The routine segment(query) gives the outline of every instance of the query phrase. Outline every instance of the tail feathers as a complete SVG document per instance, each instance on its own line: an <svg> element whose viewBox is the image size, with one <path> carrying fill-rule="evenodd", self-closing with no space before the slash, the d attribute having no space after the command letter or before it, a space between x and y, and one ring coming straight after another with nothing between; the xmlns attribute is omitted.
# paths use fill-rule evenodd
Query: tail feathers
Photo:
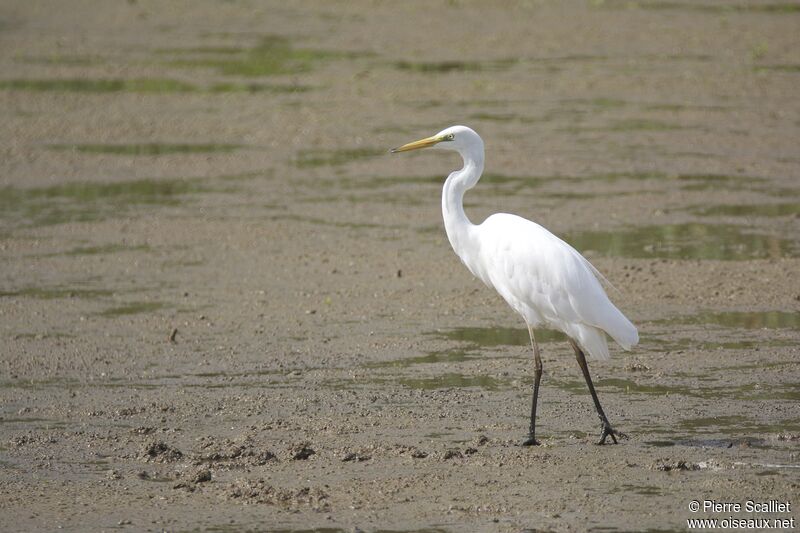
<svg viewBox="0 0 800 533"><path fill-rule="evenodd" d="M605 335L603 331L591 326L580 325L573 334L569 334L579 345L586 353L590 358L604 360L608 360L610 356L609 350Z"/></svg>
<svg viewBox="0 0 800 533"><path fill-rule="evenodd" d="M639 338L637 328L610 302L602 289L602 285L605 285L619 294L620 292L614 285L585 258L573 249L574 253L584 265L591 270L595 277L600 283L599 291L602 295L607 305L595 317L596 321L590 322L604 331L626 350L630 350L634 345L638 344ZM606 346L605 353L609 352ZM589 315L595 314L590 312Z"/></svg>
<svg viewBox="0 0 800 533"><path fill-rule="evenodd" d="M629 321L625 315L608 300L605 301L606 305L600 309L592 309L592 316L589 316L587 322L596 328L604 331L626 350L637 344L639 339L636 327Z"/></svg>
<svg viewBox="0 0 800 533"><path fill-rule="evenodd" d="M639 337L637 329L625 316L620 313L615 325L606 332L621 346L626 350L630 350L635 345L639 343Z"/></svg>

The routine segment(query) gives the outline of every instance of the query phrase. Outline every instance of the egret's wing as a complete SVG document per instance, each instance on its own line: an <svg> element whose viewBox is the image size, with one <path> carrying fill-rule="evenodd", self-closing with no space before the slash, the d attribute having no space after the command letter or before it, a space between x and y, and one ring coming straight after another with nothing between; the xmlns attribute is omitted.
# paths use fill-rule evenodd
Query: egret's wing
<svg viewBox="0 0 800 533"><path fill-rule="evenodd" d="M573 248L573 250L580 258L584 263L592 272L595 276L601 283L601 284L614 290L616 294L621 294L619 290L598 270L589 261Z"/></svg>
<svg viewBox="0 0 800 533"><path fill-rule="evenodd" d="M597 270L572 247L539 225L515 215L499 214L491 217L479 226L481 267L479 277L496 289L510 305L525 316L524 306L531 308L534 319L539 318L556 326L568 333L583 324L604 330L627 349L639 339L636 329L609 300L599 281Z"/></svg>

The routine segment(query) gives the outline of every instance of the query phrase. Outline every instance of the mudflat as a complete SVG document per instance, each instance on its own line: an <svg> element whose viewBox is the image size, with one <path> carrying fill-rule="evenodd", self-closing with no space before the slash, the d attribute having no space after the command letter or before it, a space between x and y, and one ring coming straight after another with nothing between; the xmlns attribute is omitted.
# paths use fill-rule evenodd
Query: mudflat
<svg viewBox="0 0 800 533"><path fill-rule="evenodd" d="M0 529L6 531L572 531L685 531L689 518L791 519L797 514L771 502L800 505L800 371L797 364L800 335L800 5L794 2L584 1L482 2L8 1L0 9ZM468 124L483 136L487 149L486 174L466 198L466 213L475 223L500 210L535 220L577 247L616 287L609 296L639 328L642 343L629 353L613 345L611 361L588 361L610 422L630 437L616 446L596 446L601 428L569 344L558 333L539 332L544 366L539 410L539 447L521 447L529 417L532 357L524 324L496 294L472 278L449 247L440 218L440 185L460 161L449 153L387 154L388 148L435 133L452 124ZM693 513L692 500L716 502Z"/></svg>

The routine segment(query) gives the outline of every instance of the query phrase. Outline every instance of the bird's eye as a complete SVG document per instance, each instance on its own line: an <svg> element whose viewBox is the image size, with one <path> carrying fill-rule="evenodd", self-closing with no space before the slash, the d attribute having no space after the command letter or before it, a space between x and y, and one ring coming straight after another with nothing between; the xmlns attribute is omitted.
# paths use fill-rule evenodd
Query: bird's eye
<svg viewBox="0 0 800 533"><path fill-rule="evenodd" d="M446 135L446 140L450 141L454 140L455 135L453 133Z"/></svg>

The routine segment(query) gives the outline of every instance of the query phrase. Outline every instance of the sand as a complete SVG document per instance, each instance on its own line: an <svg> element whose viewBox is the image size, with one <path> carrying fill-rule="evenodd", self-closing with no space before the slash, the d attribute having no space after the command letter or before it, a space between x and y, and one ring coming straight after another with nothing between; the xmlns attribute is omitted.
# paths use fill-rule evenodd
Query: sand
<svg viewBox="0 0 800 533"><path fill-rule="evenodd" d="M687 518L796 518L796 512L691 512L690 502L796 501L799 491L800 189L800 7L794 2L489 2L211 2L88 1L5 1L0 9L0 525L2 531L644 531L685 531ZM612 345L612 360L588 362L610 422L630 437L613 446L596 446L600 426L568 342L554 333L540 332L543 361L537 447L520 447L528 425L533 360L523 323L499 297L469 274L449 247L441 221L439 189L459 157L445 153L387 154L387 149L461 122L475 128L487 142L487 175L466 198L466 212L475 223L500 210L532 218L578 247L617 288L608 293L640 330L641 342L631 353Z"/></svg>

